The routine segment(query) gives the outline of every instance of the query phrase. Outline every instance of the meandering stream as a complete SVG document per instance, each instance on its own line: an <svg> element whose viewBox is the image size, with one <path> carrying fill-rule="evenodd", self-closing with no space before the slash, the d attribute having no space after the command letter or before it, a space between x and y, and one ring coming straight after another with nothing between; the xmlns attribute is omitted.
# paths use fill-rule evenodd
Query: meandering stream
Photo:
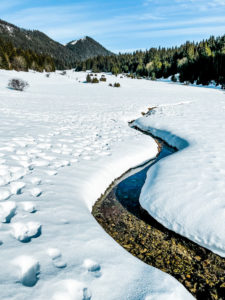
<svg viewBox="0 0 225 300"><path fill-rule="evenodd" d="M118 243L133 255L139 258L144 262L161 270L171 275L181 282L196 299L208 300L206 299L225 300L225 259L166 228L149 215L140 205L139 201L140 193L145 181L147 172L152 165L163 159L177 151L161 140L154 137L159 146L160 152L156 159L154 159L143 165L129 171L113 182L102 197L97 201L93 207L92 213L96 219L109 235L113 237Z"/></svg>

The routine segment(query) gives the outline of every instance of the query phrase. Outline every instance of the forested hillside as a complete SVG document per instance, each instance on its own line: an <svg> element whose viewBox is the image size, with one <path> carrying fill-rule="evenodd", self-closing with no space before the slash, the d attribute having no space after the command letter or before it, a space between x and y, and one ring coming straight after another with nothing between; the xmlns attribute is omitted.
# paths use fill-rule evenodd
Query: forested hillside
<svg viewBox="0 0 225 300"><path fill-rule="evenodd" d="M26 30L4 21L0 19L0 38L1 38L13 44L17 48L21 48L26 51L27 50L31 50L36 53L48 55L54 58L57 68L61 69L66 68L72 68L76 59L75 58L73 52L68 49L63 45L51 39L43 33L37 30Z"/></svg>
<svg viewBox="0 0 225 300"><path fill-rule="evenodd" d="M70 69L74 67L76 62L82 61L88 58L92 58L98 55L111 55L112 53L106 49L101 45L90 37L86 37L82 39L68 43L66 46L59 43L55 41L50 38L44 33L37 30L28 30L21 28L0 19L0 38L6 41L11 43L14 47L23 49L25 51L31 51L41 55L51 56L54 60L56 68L59 69Z"/></svg>
<svg viewBox="0 0 225 300"><path fill-rule="evenodd" d="M172 76L172 80L188 83L194 83L206 85L213 81L217 84L221 84L225 89L225 35L216 38L213 36L206 40L199 42L187 42L179 47L165 48L150 48L149 50L115 55L106 49L96 41L89 37L70 42L65 46L51 39L42 32L35 30L26 30L4 21L0 20L0 68L7 69L26 70L31 69L39 71L53 71L56 69L70 69L76 67L76 70L88 70L110 72L114 74L123 73L129 73L131 77L135 76L148 77L152 79L165 78ZM179 78L174 75L179 74Z"/></svg>
<svg viewBox="0 0 225 300"><path fill-rule="evenodd" d="M48 73L49 72L55 71L55 63L52 57L48 55L42 54L38 54L31 50L24 50L20 48L15 48L12 43L1 38L0 39L0 69L12 70L12 69L20 71L26 71L29 69L35 70L41 72L45 69Z"/></svg>
<svg viewBox="0 0 225 300"><path fill-rule="evenodd" d="M152 48L146 51L137 51L132 54L124 54L114 55L107 57L98 56L97 58L89 59L82 63L81 62L77 64L77 70L87 70L91 69L95 72L99 71L112 72L113 74L117 74L121 72L134 74L138 76L146 76L152 79L160 78L164 77L165 78L179 73L179 79L181 82L202 84L206 85L213 81L224 86L225 86L225 34L224 36L215 38L213 36L206 40L197 43L191 42L187 42L179 47L167 48ZM176 81L178 77L172 76L172 80Z"/></svg>

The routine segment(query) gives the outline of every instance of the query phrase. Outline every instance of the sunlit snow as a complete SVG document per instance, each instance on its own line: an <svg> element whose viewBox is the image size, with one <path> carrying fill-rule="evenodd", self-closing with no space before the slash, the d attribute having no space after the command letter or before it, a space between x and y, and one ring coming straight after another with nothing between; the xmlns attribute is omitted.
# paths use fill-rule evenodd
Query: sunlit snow
<svg viewBox="0 0 225 300"><path fill-rule="evenodd" d="M128 121L136 119L149 107L161 105L154 116L138 120L140 126L160 129L165 139L182 147L182 141L186 141L188 145L185 149L160 162L153 182L147 182L144 188L151 187L151 194L145 193L146 197L141 200L160 221L195 240L200 237L199 242L210 248L224 249L224 229L220 222L225 213L220 201L224 190L224 167L221 154L223 147L222 120L225 111L224 96L222 91L143 80L135 80L106 75L107 81L95 85L85 83L86 74L69 71L63 76L58 71L47 78L45 74L32 72L26 73L0 70L0 77L0 218L1 222L0 233L0 298L5 300L44 299L68 300L73 299L113 300L124 299L179 300L194 299L183 286L170 276L145 264L129 254L107 235L91 215L91 207L113 180L131 167L157 155L157 145L152 138L134 130L128 126ZM15 77L27 80L30 86L25 92L15 91L7 88L8 80ZM120 82L122 88L111 88L108 83ZM149 204L149 196L153 195L153 208ZM208 219L209 210L212 214L212 218Z"/></svg>

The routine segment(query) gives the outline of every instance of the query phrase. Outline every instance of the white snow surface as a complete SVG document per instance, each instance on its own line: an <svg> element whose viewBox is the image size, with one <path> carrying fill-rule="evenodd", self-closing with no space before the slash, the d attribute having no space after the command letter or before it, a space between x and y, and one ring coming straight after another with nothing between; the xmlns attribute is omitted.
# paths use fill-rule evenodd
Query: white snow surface
<svg viewBox="0 0 225 300"><path fill-rule="evenodd" d="M76 42L83 41L84 41L88 38L86 36L80 39L76 40L75 40L67 44L69 44L74 45L78 43Z"/></svg>
<svg viewBox="0 0 225 300"><path fill-rule="evenodd" d="M182 102L185 97L180 97L181 102L177 105L159 105L159 101L155 102L157 107L151 114L146 117L136 120L135 125L163 139L173 146L177 147L180 151L154 165L148 172L147 179L141 193L140 200L141 205L155 218L166 227L188 238L225 258L225 187L224 183L225 179L225 154L224 150L225 144L224 136L225 130L224 122L225 118L225 96L223 91L215 90L209 90L200 88L179 86L173 85L178 98L182 89L187 102Z"/></svg>
<svg viewBox="0 0 225 300"><path fill-rule="evenodd" d="M160 300L168 299L179 300L194 299L183 286L170 276L141 262L123 249L100 227L91 214L91 208L97 199L114 179L130 168L157 155L157 146L153 139L128 127L127 122L140 116L141 112L152 106L163 104L155 116L138 120L140 126L151 126L145 122L151 122L154 127L174 134L187 140L192 145L162 161L152 184L147 181L145 188L150 185L154 192L154 203L160 202L166 192L165 203L158 214L163 216L164 209L168 208L168 215L163 218L163 223L174 224L180 220L179 212L183 217L182 227L188 225L188 220L198 214L207 212L207 205L211 207L212 213L219 222L221 213L216 210L223 187L223 162L216 157L221 157L222 135L223 100L225 95L221 91L180 86L164 83L129 79L106 75L107 81L95 85L84 83L86 74L69 71L63 77L58 71L48 78L43 74L32 72L26 73L0 70L0 199L1 203L0 248L0 298L5 300L48 299L139 300L143 299ZM7 88L8 79L19 77L27 81L30 86L25 92L15 91ZM208 203L202 207L201 199L209 199L207 194L201 195L201 189L205 179L210 192L215 194L217 189L218 197L211 199L215 205ZM194 202L185 203L187 197L181 190L196 184L194 191L199 193ZM210 224L202 223L200 229L208 244L214 236L208 240L208 233L218 236L218 232L209 231ZM174 194L183 194L184 207L169 203ZM121 82L121 88L111 88L108 83ZM214 243L220 249L223 237L219 240L215 239ZM197 234L193 224L188 232L193 231L193 240ZM188 168L181 157L188 154ZM208 166L207 172L201 173L201 165ZM190 213L190 206L195 208L190 215L185 215L184 210ZM173 176L167 176L171 166L174 171ZM194 123L197 131L192 138ZM196 182L197 174L192 174L192 167L199 176ZM171 136L165 133L164 138L170 138L172 144ZM175 136L173 140L177 146L178 140ZM209 175L212 182L206 180ZM217 186L211 190L212 184ZM188 123L180 122L187 119ZM156 179L159 183L156 189ZM213 131L214 137L209 136ZM178 232L182 228L177 226Z"/></svg>
<svg viewBox="0 0 225 300"><path fill-rule="evenodd" d="M75 40L69 43L70 44L75 45L79 40Z"/></svg>

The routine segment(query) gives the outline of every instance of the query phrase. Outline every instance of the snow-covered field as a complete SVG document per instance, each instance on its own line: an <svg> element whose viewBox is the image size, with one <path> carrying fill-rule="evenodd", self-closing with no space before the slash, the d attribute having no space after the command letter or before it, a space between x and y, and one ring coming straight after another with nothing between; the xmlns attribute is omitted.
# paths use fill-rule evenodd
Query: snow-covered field
<svg viewBox="0 0 225 300"><path fill-rule="evenodd" d="M163 131L156 131L171 143L182 146L188 144L183 141L179 144L178 136L188 142L191 146L161 161L150 173L151 182L147 182L142 195L142 204L167 226L220 253L224 253L224 206L222 202L224 194L224 179L225 169L223 153L223 120L225 112L224 95L222 91L182 86L164 83L107 76L107 82L94 85L84 83L85 74L68 71L65 76L56 73L47 78L45 74L33 73L20 73L0 70L0 217L0 300L46 299L61 300L118 300L184 300L193 298L175 279L139 261L114 242L97 223L90 213L92 205L114 179L130 168L156 155L157 147L154 140L128 127L127 122L140 116L141 112L152 106L161 105L154 116L138 120L139 125L150 130L149 126ZM15 77L23 78L29 82L30 86L24 93L7 89L8 80ZM108 83L121 82L121 88L111 88ZM173 137L169 132L178 135Z"/></svg>

